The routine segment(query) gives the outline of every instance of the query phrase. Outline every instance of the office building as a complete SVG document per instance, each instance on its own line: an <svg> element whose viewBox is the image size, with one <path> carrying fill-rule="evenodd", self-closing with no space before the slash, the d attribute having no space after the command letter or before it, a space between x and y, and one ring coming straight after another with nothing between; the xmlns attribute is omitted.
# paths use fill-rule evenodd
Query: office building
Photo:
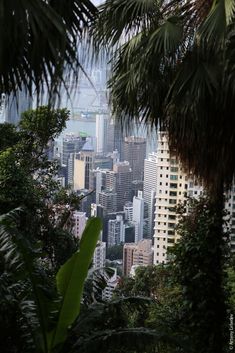
<svg viewBox="0 0 235 353"><path fill-rule="evenodd" d="M77 135L71 133L65 135L62 140L62 158L61 163L65 165L67 165L68 159L72 153L73 154L80 152L80 151L86 142L86 137L77 136Z"/></svg>
<svg viewBox="0 0 235 353"><path fill-rule="evenodd" d="M144 160L146 156L146 139L142 137L130 136L129 137L125 137L124 142L124 159L130 163L130 167L132 171L132 181L135 180L139 180L143 181L144 171Z"/></svg>
<svg viewBox="0 0 235 353"><path fill-rule="evenodd" d="M98 193L98 197L97 204L98 204L103 207L104 213L105 214L116 212L117 208L117 194L111 191L107 190Z"/></svg>
<svg viewBox="0 0 235 353"><path fill-rule="evenodd" d="M111 191L111 190L117 194L117 211L122 211L124 205L127 201L131 201L131 171L130 167L129 162L125 161L124 162L120 162L115 164L113 167L113 171L108 171L106 175L106 189Z"/></svg>
<svg viewBox="0 0 235 353"><path fill-rule="evenodd" d="M84 189L88 189L89 191L90 181L90 175L92 171L94 168L94 164L95 154L94 149L92 143L90 139L87 139L86 143L83 145L82 149L79 153L75 155L74 166L74 190Z"/></svg>

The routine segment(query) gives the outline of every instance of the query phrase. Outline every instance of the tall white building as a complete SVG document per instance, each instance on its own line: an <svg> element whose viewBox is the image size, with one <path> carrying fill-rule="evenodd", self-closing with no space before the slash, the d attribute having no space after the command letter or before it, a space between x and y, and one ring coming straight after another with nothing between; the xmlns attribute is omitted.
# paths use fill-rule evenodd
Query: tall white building
<svg viewBox="0 0 235 353"><path fill-rule="evenodd" d="M139 190L137 198L136 196L134 196L133 201L133 221L135 225L135 241L136 243L143 239L143 235L144 217L144 200L142 196L142 191L140 191Z"/></svg>
<svg viewBox="0 0 235 353"><path fill-rule="evenodd" d="M98 241L98 242L95 249L93 257L93 267L95 270L104 268L105 267L106 255L106 243L101 241Z"/></svg>
<svg viewBox="0 0 235 353"><path fill-rule="evenodd" d="M117 215L115 220L109 220L108 223L108 247L115 246L113 245L118 245L125 240L125 227L123 217L122 215Z"/></svg>
<svg viewBox="0 0 235 353"><path fill-rule="evenodd" d="M74 222L73 233L76 237L81 238L83 231L85 228L87 220L86 213L84 212L75 211L73 215Z"/></svg>
<svg viewBox="0 0 235 353"><path fill-rule="evenodd" d="M196 183L186 175L176 157L170 156L166 133L159 133L158 136L157 161L157 186L156 191L155 214L154 241L154 264L161 263L165 263L167 260L167 249L172 246L178 241L178 236L175 230L178 221L175 206L181 202L184 202L185 198L190 190L190 196L199 196L202 192L202 187Z"/></svg>
<svg viewBox="0 0 235 353"><path fill-rule="evenodd" d="M144 200L147 205L148 209L148 238L152 238L154 233L154 214L155 202L157 186L157 153L153 152L148 154L149 155L147 159L145 159L144 166L144 187L143 194Z"/></svg>
<svg viewBox="0 0 235 353"><path fill-rule="evenodd" d="M102 153L106 152L107 139L108 121L108 115L102 114L97 114L96 117L96 152L101 154Z"/></svg>

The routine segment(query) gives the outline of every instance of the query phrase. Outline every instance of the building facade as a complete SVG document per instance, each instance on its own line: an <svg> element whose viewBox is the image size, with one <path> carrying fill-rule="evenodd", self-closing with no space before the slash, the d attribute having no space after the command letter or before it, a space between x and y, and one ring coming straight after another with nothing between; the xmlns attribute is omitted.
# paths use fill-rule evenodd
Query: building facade
<svg viewBox="0 0 235 353"><path fill-rule="evenodd" d="M133 265L136 269L136 267L143 266L149 266L153 264L153 256L152 241L149 239L144 239L137 243L138 244L128 243L124 244L123 253L123 272L124 276L128 276L131 272Z"/></svg>
<svg viewBox="0 0 235 353"><path fill-rule="evenodd" d="M151 239L152 239L154 231L154 214L155 202L157 186L157 153L152 152L152 154L151 152L146 160L145 158L144 167L144 189L143 194L144 200L147 205L148 213L148 224L147 237Z"/></svg>
<svg viewBox="0 0 235 353"><path fill-rule="evenodd" d="M116 215L116 219L108 221L108 247L115 246L113 245L118 245L124 242L125 240L125 227L123 217L122 215Z"/></svg>
<svg viewBox="0 0 235 353"><path fill-rule="evenodd" d="M144 160L146 156L146 139L142 137L130 136L129 137L125 137L124 142L124 160L128 161L130 163L130 167L132 171L132 181L135 180L139 180L143 181L144 171Z"/></svg>
<svg viewBox="0 0 235 353"><path fill-rule="evenodd" d="M184 202L189 190L193 196L198 196L203 192L202 187L190 178L184 171L180 163L175 157L170 155L166 133L158 133L157 164L157 184L156 188L155 211L154 243L154 264L163 263L167 263L167 249L172 246L178 241L179 237L175 229L178 221L178 218L176 210L176 205Z"/></svg>

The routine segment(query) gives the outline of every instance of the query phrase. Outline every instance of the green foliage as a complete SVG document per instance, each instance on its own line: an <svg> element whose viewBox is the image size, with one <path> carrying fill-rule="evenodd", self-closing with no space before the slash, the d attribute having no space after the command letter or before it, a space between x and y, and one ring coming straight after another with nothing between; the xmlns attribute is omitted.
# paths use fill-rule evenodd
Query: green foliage
<svg viewBox="0 0 235 353"><path fill-rule="evenodd" d="M176 280L182 288L182 310L184 314L183 322L185 334L190 337L193 352L222 352L225 348L226 316L225 295L224 286L225 282L226 244L224 239L228 236L223 229L222 215L219 204L206 199L202 198L199 200L189 200L188 204L189 210L189 214L185 216L185 208L181 207L179 211L181 215L177 231L181 238L178 244L173 248L172 253L175 257L173 260L174 275Z"/></svg>
<svg viewBox="0 0 235 353"><path fill-rule="evenodd" d="M60 109L50 110L46 105L23 113L21 121L18 129L9 124L4 124L0 125L0 135L1 139L0 150L0 215L16 207L23 207L27 210L24 214L19 225L21 232L28 236L32 234L35 241L38 240L42 241L44 251L47 256L47 261L50 261L52 269L57 270L61 264L65 262L77 249L77 242L71 234L73 224L71 216L73 210L79 208L79 198L72 191L61 188L55 179L58 169L58 165L54 162L48 161L46 154L47 144L60 134L66 123L69 117L69 112L65 109ZM9 139L5 138L9 133Z"/></svg>
<svg viewBox="0 0 235 353"><path fill-rule="evenodd" d="M117 292L118 295L133 295L151 297L155 299L160 302L164 301L169 294L173 290L172 275L172 268L170 264L166 265L150 266L142 267L138 267L135 272L135 278L128 277L122 279L118 287Z"/></svg>
<svg viewBox="0 0 235 353"><path fill-rule="evenodd" d="M28 138L32 139L35 147L45 148L50 139L53 139L59 136L62 131L66 126L66 122L69 117L69 111L66 109L60 109L52 110L47 106L42 106L34 110L29 110L23 113L19 124L20 130L25 133Z"/></svg>
<svg viewBox="0 0 235 353"><path fill-rule="evenodd" d="M73 329L72 329L70 338L68 342L67 350L74 352L118 352L168 352L169 346L182 347L182 341L177 336L171 337L167 336L164 331L159 331L150 328L144 327L144 322L146 315L153 301L149 298L139 297L126 297L120 298L104 303L95 303L90 306L86 310L82 311Z"/></svg>
<svg viewBox="0 0 235 353"><path fill-rule="evenodd" d="M82 236L81 245L80 249L62 266L57 275L57 292L55 279L53 274L49 279L44 271L45 265L43 262L41 250L39 246L37 247L24 237L17 229L17 225L21 211L15 210L8 214L0 217L0 252L2 260L1 266L4 271L0 274L1 292L1 302L10 309L8 320L12 318L13 312L15 309L16 320L12 322L7 321L7 326L3 336L3 341L6 345L3 351L16 352L20 352L22 348L24 352L41 352L48 353L53 351L56 345L56 352L60 349L65 341L67 334L67 330L79 314L81 297L84 283L100 231L101 227L101 222L97 219L91 219ZM7 331L15 327L15 332ZM6 313L1 309L1 314L6 315ZM19 336L15 337L17 331Z"/></svg>
<svg viewBox="0 0 235 353"><path fill-rule="evenodd" d="M98 239L102 227L100 219L90 219L87 224L82 237L79 251L72 256L60 269L56 277L58 291L63 297L58 320L56 328L52 335L52 341L51 346L52 348L63 342L66 337L67 329L74 321L78 315L80 310L80 305L84 284L87 274Z"/></svg>
<svg viewBox="0 0 235 353"><path fill-rule="evenodd" d="M106 258L112 261L115 260L122 259L123 255L123 245L115 245L111 247L108 247L106 253Z"/></svg>

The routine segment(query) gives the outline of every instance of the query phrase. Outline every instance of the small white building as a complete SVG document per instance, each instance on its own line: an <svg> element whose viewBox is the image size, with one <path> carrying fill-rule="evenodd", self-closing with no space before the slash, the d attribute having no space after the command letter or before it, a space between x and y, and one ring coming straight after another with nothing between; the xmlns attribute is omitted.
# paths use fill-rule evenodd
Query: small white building
<svg viewBox="0 0 235 353"><path fill-rule="evenodd" d="M73 233L75 237L81 238L83 232L85 228L87 220L86 213L84 212L75 211L73 215L74 222Z"/></svg>

